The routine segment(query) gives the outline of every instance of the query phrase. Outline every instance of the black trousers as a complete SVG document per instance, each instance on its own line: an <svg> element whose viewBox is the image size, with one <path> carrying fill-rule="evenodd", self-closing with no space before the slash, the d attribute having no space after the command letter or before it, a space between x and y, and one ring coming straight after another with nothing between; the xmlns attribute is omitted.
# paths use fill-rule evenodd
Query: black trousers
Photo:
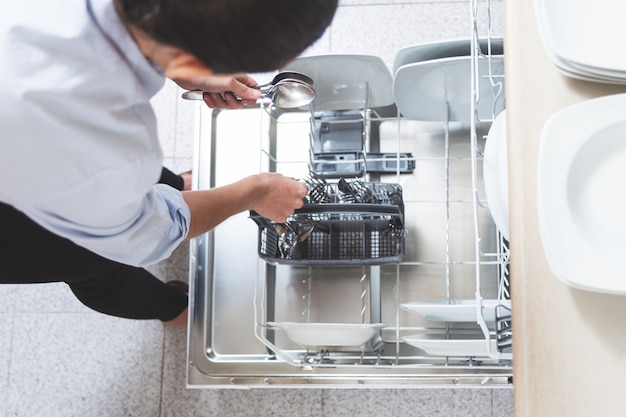
<svg viewBox="0 0 626 417"><path fill-rule="evenodd" d="M144 269L123 264L107 259L50 232L40 226L25 215L11 206L0 202L0 283L8 284L66 282L78 299L84 304L94 310L114 316L137 319L158 319L164 321L171 320L184 311L188 302L187 295L175 288L164 283Z"/></svg>

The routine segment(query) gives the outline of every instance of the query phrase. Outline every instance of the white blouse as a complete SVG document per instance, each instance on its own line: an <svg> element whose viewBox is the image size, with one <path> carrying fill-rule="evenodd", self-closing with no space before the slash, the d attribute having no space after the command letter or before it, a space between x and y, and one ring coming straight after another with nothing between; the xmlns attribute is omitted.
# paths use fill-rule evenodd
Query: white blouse
<svg viewBox="0 0 626 417"><path fill-rule="evenodd" d="M117 15L110 0L0 0L0 201L14 206L45 228L107 258L130 265L143 266L167 258L188 233L190 213L179 191L165 185L156 185L162 168L162 153L158 139L155 115L148 100L163 86L164 76L141 53Z"/></svg>

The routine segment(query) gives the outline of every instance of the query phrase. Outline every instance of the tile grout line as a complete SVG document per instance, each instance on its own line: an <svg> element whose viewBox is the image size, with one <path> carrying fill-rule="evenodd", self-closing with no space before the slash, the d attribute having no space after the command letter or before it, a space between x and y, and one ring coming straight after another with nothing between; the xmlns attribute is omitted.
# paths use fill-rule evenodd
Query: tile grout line
<svg viewBox="0 0 626 417"><path fill-rule="evenodd" d="M159 409L158 416L163 417L164 409L164 395L163 393L164 389L165 363L166 341L166 337L167 329L163 325L162 337L161 360L160 378L159 401ZM168 278L168 274L166 269L165 274L164 278L166 282Z"/></svg>

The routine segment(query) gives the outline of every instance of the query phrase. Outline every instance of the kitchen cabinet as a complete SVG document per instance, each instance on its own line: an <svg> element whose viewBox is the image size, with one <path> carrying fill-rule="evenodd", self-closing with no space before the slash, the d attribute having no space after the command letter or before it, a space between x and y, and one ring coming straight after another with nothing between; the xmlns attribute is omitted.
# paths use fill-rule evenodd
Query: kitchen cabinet
<svg viewBox="0 0 626 417"><path fill-rule="evenodd" d="M505 70L507 81L507 127L510 188L511 262L512 283L513 329L515 336L514 351L515 417L570 416L622 416L626 407L623 379L626 374L626 336L624 325L626 314L626 297L585 291L566 286L554 276L548 265L542 248L537 217L538 152L541 132L545 121L555 112L567 106L599 96L626 92L626 87L576 80L562 75L550 62L544 50L536 24L533 0L505 0ZM615 178L616 192L620 192L622 179Z"/></svg>

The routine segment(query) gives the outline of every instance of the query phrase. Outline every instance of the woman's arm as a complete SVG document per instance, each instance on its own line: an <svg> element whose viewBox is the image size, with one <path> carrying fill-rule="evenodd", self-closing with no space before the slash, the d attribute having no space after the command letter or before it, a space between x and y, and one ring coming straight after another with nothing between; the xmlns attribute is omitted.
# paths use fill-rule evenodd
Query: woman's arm
<svg viewBox="0 0 626 417"><path fill-rule="evenodd" d="M275 222L284 222L298 208L302 207L309 188L304 184L279 174L269 173L264 173L247 177L232 184L205 190L183 192L183 198L189 207L191 220L187 239L193 238L210 230L233 215L248 210L253 210Z"/></svg>

